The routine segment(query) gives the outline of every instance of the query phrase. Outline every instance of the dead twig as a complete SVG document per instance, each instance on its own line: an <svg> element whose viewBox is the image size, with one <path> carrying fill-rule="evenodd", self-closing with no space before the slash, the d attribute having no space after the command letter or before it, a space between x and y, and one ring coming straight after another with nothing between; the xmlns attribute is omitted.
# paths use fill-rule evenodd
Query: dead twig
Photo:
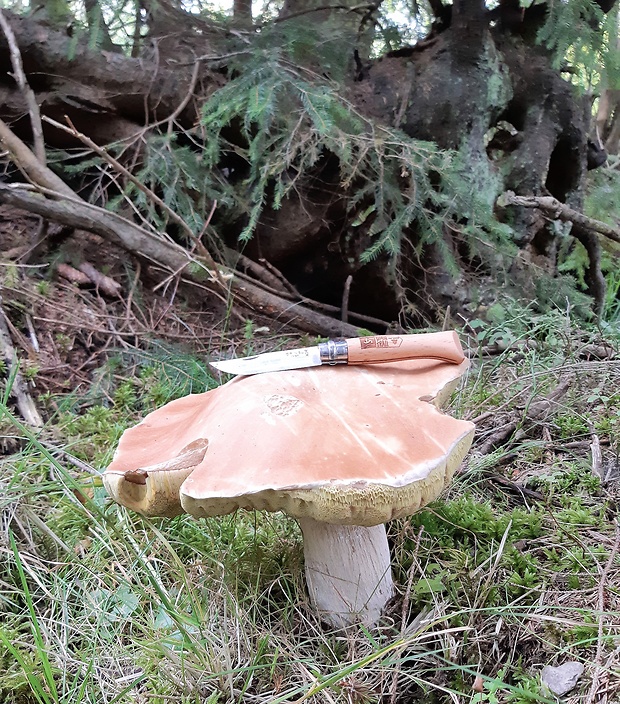
<svg viewBox="0 0 620 704"><path fill-rule="evenodd" d="M349 309L349 304L350 290L353 279L353 277L350 273L345 281L342 299L341 312L341 319L344 323L348 321Z"/></svg>
<svg viewBox="0 0 620 704"><path fill-rule="evenodd" d="M584 215L564 204L552 196L517 196L513 191L506 191L498 200L498 206L515 205L530 208L538 208L551 217L566 222L571 222L582 227L583 229L596 232L620 244L620 231L612 226Z"/></svg>
<svg viewBox="0 0 620 704"><path fill-rule="evenodd" d="M284 297L291 297L291 292L283 285L283 281L272 273L264 264L263 261L257 262L240 253L231 251L229 255L237 260L237 271L240 267L246 273L251 274L254 278L263 283L273 292Z"/></svg>
<svg viewBox="0 0 620 704"><path fill-rule="evenodd" d="M550 412L557 401L560 398L568 391L573 381L572 375L567 375L548 396L531 403L526 408L521 416L510 421L502 425L493 432L477 449L478 453L485 455L490 453L498 445L513 435L520 425L527 421L541 422Z"/></svg>
<svg viewBox="0 0 620 704"><path fill-rule="evenodd" d="M2 347L2 356L6 369L7 383L11 384L9 391L10 395L14 398L19 412L26 423L33 427L38 428L43 426L43 420L28 390L25 382L18 368L18 360L12 342L6 316L2 308L0 298L0 343Z"/></svg>
<svg viewBox="0 0 620 704"><path fill-rule="evenodd" d="M601 570L598 589L598 607L599 615L597 648L595 659L595 667L592 676L592 681L590 689L586 699L586 704L593 704L598 693L602 669L601 663L602 659L604 644L603 631L604 623L605 601L605 593L608 587L608 579L620 546L620 528L617 522L615 524L615 539L605 567Z"/></svg>
<svg viewBox="0 0 620 704"><path fill-rule="evenodd" d="M302 298L301 294L297 290L288 280L280 270L265 258L259 258L259 263L277 279L281 284L282 289L296 298Z"/></svg>
<svg viewBox="0 0 620 704"><path fill-rule="evenodd" d="M85 274L88 278L97 288L101 292L111 297L119 297L122 289L121 284L98 271L93 265L88 262L82 262L78 267L79 271Z"/></svg>
<svg viewBox="0 0 620 704"><path fill-rule="evenodd" d="M603 466L601 447L600 440L596 432L593 424L590 421L588 424L590 429L591 437L590 447L592 460L591 472L603 482L605 477L605 472Z"/></svg>
<svg viewBox="0 0 620 704"><path fill-rule="evenodd" d="M13 71L12 75L25 99L29 114L33 138L33 148L34 154L41 164L45 166L46 160L46 155L42 127L40 111L35 95L27 81L23 66L21 55L14 33L2 10L0 10L0 25L9 45L10 54Z"/></svg>
<svg viewBox="0 0 620 704"><path fill-rule="evenodd" d="M37 353L40 351L40 347L37 335L34 326L31 315L29 313L25 315L25 319L31 344L34 351Z"/></svg>
<svg viewBox="0 0 620 704"><path fill-rule="evenodd" d="M57 273L62 277L73 284L80 285L88 285L91 281L87 275L68 264L64 263L59 263L56 268Z"/></svg>
<svg viewBox="0 0 620 704"><path fill-rule="evenodd" d="M101 147L88 137L77 130L67 117L69 127L48 117L43 117L44 120L58 129L74 136L91 149L147 196L151 201L167 214L171 221L177 224L183 231L190 241L194 242L200 254L204 259L209 269L209 273L223 284L222 275L218 266L212 256L200 241L196 237L194 233L184 219L173 210L157 195L119 162L105 149Z"/></svg>
<svg viewBox="0 0 620 704"><path fill-rule="evenodd" d="M127 298L126 303L126 313L125 318L127 325L132 314L133 299L139 280L140 280L141 268L139 260L136 265L135 273L133 279ZM138 310L142 316L140 309L138 307Z"/></svg>

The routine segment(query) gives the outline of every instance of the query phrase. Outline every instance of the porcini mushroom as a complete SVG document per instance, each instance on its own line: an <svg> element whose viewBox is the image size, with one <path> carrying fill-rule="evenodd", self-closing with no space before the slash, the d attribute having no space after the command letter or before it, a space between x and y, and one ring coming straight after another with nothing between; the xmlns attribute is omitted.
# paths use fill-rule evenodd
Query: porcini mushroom
<svg viewBox="0 0 620 704"><path fill-rule="evenodd" d="M306 578L311 599L323 619L337 628L354 623L375 624L394 591L385 523L394 518L409 515L440 494L471 445L474 425L443 414L436 408L449 394L467 366L422 359L397 362L344 368L325 367L238 377L218 389L172 401L123 434L113 461L104 474L105 486L116 501L143 514L171 516L185 511L195 516L216 516L242 509L284 511L298 520L303 534Z"/></svg>

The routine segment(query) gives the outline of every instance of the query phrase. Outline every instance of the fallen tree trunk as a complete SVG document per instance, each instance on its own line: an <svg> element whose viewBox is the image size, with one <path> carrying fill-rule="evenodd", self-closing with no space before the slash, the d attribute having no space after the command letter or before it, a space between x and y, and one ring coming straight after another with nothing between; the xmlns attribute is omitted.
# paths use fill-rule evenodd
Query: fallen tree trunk
<svg viewBox="0 0 620 704"><path fill-rule="evenodd" d="M211 278L211 285L221 290L221 284L215 280L202 261L177 244L152 234L119 216L82 201L76 196L70 200L51 200L31 191L0 184L0 202L14 206L61 224L93 232L118 245L135 256L146 259L160 266L171 274L202 283L205 274ZM269 317L280 323L291 325L303 331L330 337L357 337L361 330L356 326L331 318L296 301L287 300L267 291L249 280L240 279L229 267L220 266L220 272L228 287L224 292L231 295L236 302L241 303L258 313ZM197 274L189 267L190 263L199 264L201 268Z"/></svg>
<svg viewBox="0 0 620 704"><path fill-rule="evenodd" d="M300 109L300 122L288 152L277 139L263 154L248 147L252 131L267 133L255 114L277 114L296 105L307 78L303 64L297 72L286 47L267 73L286 66L295 87L269 109L257 107L264 82L253 74L265 55L253 31L219 27L164 2L158 4L137 58L88 48L85 36L73 38L36 20L6 13L23 60L25 76L40 104L46 147L93 145L94 153L113 155L127 173L107 161L96 175L99 203L145 184L150 190L148 207L134 206L145 217L174 233L179 223L168 211L163 219L161 201L193 228L189 237L201 255L198 231L213 200L218 201L212 250L238 247L243 234L246 257L269 260L300 293L294 309L309 295L335 307L358 309L368 316L417 327L442 317L445 307L468 316L482 296L492 301L499 270L510 285L503 293L537 301L541 308L565 297L575 284L559 275L560 238L539 209L513 203L509 212L497 206L500 193L511 190L522 196L546 192L576 213L582 208L587 160L588 112L572 87L552 65L548 53L523 38L534 36L523 12L516 27L496 20L480 6L455 5L456 14L432 40L391 52L380 60L365 63L358 58L358 72L324 95L341 94L343 100L323 111L348 109L363 117L368 131L395 125L409 137L460 152L437 171L432 150L415 151L388 178L383 167L395 163L391 155L411 149L397 136L386 152L384 139L359 142L359 162L327 144L350 144L348 126L323 140L313 122L316 107ZM24 99L12 80L0 78L0 115L23 140L31 136ZM588 281L599 307L601 273L593 234ZM320 157L308 165L301 158L282 168L281 154L313 153L304 143L310 133ZM206 99L216 88L237 81L231 90L201 112ZM113 238L116 225L128 243L134 236L125 223L105 227ZM9 44L0 35L0 61L10 62ZM169 254L169 243L163 236L148 244ZM65 160L68 173L74 173L82 152ZM80 217L93 221L93 213L81 200ZM122 154L102 146L122 139ZM262 192L258 174L273 174ZM176 262L187 277L187 254ZM269 167L255 162L270 160L269 148L277 157ZM76 128L71 134L59 126L67 120ZM442 186L435 184L435 173L442 173ZM391 224L408 222L398 233ZM421 204L410 221L412 204ZM245 136L241 124L254 125ZM286 135L287 125L272 128ZM204 257L202 265L217 271ZM513 243L521 256L511 255ZM56 202L73 203L73 196Z"/></svg>
<svg viewBox="0 0 620 704"><path fill-rule="evenodd" d="M78 128L98 143L103 144L129 138L155 121L164 120L176 113L179 105L184 104L181 114L175 116L181 123L190 126L196 121L199 104L225 79L208 69L208 62L202 60L198 79L193 81L194 63L193 56L204 54L209 45L210 39L204 36L197 52L188 51L187 61L178 54L173 61L158 60L158 56L133 58L117 52L92 50L86 41L78 41L71 35L30 18L4 10L5 18L10 25L17 47L23 58L26 78L36 94L41 114L62 122L67 115ZM21 137L29 140L30 126L22 117L27 114L27 105L23 94L9 78L0 78L1 118L12 124ZM47 147L64 148L77 144L74 139L48 125L44 128ZM0 31L0 66L11 66L11 53L7 37Z"/></svg>

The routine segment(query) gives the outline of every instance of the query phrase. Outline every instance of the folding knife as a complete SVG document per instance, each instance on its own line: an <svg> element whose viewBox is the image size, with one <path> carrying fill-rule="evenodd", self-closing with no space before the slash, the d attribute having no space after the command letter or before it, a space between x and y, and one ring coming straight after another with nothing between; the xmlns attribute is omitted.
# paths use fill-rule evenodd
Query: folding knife
<svg viewBox="0 0 620 704"><path fill-rule="evenodd" d="M415 358L429 358L457 364L461 363L465 357L457 334L453 331L446 332L400 335L373 336L323 342L315 346L260 354L243 358L211 362L210 365L223 372L236 375L245 375L318 366L325 364L365 364L398 361Z"/></svg>

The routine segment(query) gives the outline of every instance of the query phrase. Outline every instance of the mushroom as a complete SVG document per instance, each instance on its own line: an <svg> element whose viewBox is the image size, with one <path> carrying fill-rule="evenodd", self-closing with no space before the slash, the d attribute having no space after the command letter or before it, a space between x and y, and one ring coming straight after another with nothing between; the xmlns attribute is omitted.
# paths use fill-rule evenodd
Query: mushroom
<svg viewBox="0 0 620 704"><path fill-rule="evenodd" d="M385 522L411 514L439 495L470 448L475 425L441 413L436 406L446 399L467 367L467 360L459 365L425 359L398 362L335 368L329 366L236 378L216 390L175 400L147 416L141 423L124 432L113 460L104 475L104 484L114 500L147 516L173 516L184 511L196 516L217 516L240 509L284 511L298 520L303 535L306 579L311 600L322 618L336 628L359 622L374 625L394 592Z"/></svg>

